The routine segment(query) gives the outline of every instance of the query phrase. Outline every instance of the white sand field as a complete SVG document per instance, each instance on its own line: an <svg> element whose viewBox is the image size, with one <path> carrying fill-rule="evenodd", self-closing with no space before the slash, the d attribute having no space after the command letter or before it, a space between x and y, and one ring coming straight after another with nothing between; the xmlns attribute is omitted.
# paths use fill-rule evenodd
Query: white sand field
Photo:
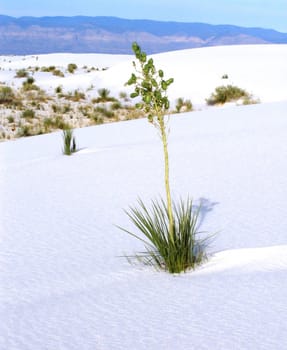
<svg viewBox="0 0 287 350"><path fill-rule="evenodd" d="M122 256L143 250L142 244L118 229L115 225L131 228L131 224L123 211L140 197L146 202L164 193L162 148L156 130L144 119L85 128L74 130L81 150L70 157L61 155L62 140L60 132L0 143L0 349L7 350L193 350L287 350L287 220L286 211L287 185L287 65L287 45L263 45L208 48L167 53L154 56L158 66L176 79L170 95L188 98L202 106L205 99L222 80L222 74L228 74L230 82L248 90L261 100L261 104L246 106L213 107L200 111L171 116L169 142L172 193L175 198L191 196L196 204L202 201L201 230L217 234L208 250L209 261L196 270L177 275L154 271L151 267L131 266ZM114 91L123 91L122 83L129 75L131 57L120 57L118 62L114 56L109 70L84 74ZM58 66L71 62L90 65L83 55L71 58L60 55ZM13 57L11 62L17 70L24 61ZM0 80L10 75L6 65Z"/></svg>
<svg viewBox="0 0 287 350"><path fill-rule="evenodd" d="M157 66L163 69L167 77L173 77L175 81L170 88L169 95L171 102L180 97L190 99L195 106L202 108L206 100L218 85L226 84L233 84L245 89L263 102L287 100L287 45L247 45L245 46L233 46L211 47L170 52L151 56L155 61ZM133 69L131 62L134 56L124 55L84 54L50 54L46 55L18 56L0 56L0 81L17 86L22 85L23 79L15 79L15 73L17 69L32 67L55 66L65 72L64 78L51 75L50 73L35 72L34 76L36 84L42 88L51 92L58 86L62 86L67 92L76 89L86 90L94 85L95 94L98 88L109 88L114 95L126 89L124 85ZM73 74L68 74L64 71L69 63L76 63L79 69ZM88 73L81 68L85 66L97 68L100 70ZM221 79L226 74L229 79ZM101 71L106 68L110 69Z"/></svg>

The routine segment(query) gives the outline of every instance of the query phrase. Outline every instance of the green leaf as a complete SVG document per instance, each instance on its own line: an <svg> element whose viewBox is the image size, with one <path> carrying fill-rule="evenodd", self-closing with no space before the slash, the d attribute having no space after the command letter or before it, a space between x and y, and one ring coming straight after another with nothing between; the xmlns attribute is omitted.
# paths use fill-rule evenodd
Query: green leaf
<svg viewBox="0 0 287 350"><path fill-rule="evenodd" d="M134 92L130 94L131 99L132 98L135 98L139 96L139 93L138 92Z"/></svg>
<svg viewBox="0 0 287 350"><path fill-rule="evenodd" d="M166 81L162 80L161 85L161 86L164 91L167 90L168 85L167 85Z"/></svg>
<svg viewBox="0 0 287 350"><path fill-rule="evenodd" d="M167 80L166 83L168 86L174 82L174 80L175 79L171 78Z"/></svg>

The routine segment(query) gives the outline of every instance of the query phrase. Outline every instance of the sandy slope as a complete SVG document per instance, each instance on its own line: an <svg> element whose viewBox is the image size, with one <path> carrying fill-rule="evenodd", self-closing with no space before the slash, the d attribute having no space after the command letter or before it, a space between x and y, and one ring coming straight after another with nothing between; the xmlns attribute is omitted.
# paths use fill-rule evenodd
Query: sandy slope
<svg viewBox="0 0 287 350"><path fill-rule="evenodd" d="M82 150L70 158L61 155L61 135L57 133L0 144L1 243L0 258L0 350L58 350L181 349L220 350L224 349L279 350L287 348L287 261L286 210L287 168L286 117L287 101L224 109L213 108L205 111L173 116L170 121L171 181L174 197L190 194L197 204L202 198L203 208L201 228L210 232L219 231L210 249L211 259L197 271L175 276L128 264L120 255L142 250L141 244L117 229L114 224L131 227L122 209L136 202L137 195L147 200L163 192L162 150L156 132L146 120L140 120L80 129L75 132Z"/></svg>
<svg viewBox="0 0 287 350"><path fill-rule="evenodd" d="M287 45L250 45L246 46L228 46L204 48L170 52L153 56L156 62L156 66L162 68L168 78L172 77L176 80L171 87L169 92L171 100L180 97L189 98L196 105L201 105L205 104L205 99L209 97L216 87L223 84L233 84L245 89L264 102L278 101L287 99L287 68L285 63L287 59ZM107 73L103 76L102 85L111 86L114 90L119 89L126 80L126 73L131 67L130 62L123 62L107 71ZM228 79L221 79L224 74L228 74ZM112 79L115 75L118 79Z"/></svg>

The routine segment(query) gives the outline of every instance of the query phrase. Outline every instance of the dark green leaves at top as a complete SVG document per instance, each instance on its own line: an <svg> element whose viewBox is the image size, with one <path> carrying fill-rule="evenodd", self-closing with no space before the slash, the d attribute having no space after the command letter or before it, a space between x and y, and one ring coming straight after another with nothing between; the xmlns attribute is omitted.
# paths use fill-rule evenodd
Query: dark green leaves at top
<svg viewBox="0 0 287 350"><path fill-rule="evenodd" d="M127 83L127 85L135 85L135 90L130 94L131 98L141 97L142 102L136 105L136 107L144 110L147 114L149 120L152 120L152 115L164 115L165 111L169 109L169 101L166 95L166 90L168 89L169 85L173 83L173 78L167 79L168 80L163 79L164 75L163 70L156 70L153 59L151 58L147 59L146 54L141 49L139 45L135 42L132 46L132 48L138 61L138 65L133 61L133 65L136 71L137 75L133 73Z"/></svg>

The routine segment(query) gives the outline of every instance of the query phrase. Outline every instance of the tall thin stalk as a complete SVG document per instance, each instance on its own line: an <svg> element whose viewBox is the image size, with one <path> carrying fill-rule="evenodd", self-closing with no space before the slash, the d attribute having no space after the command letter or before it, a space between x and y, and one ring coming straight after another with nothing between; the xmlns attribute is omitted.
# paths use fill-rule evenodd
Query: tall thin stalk
<svg viewBox="0 0 287 350"><path fill-rule="evenodd" d="M132 98L141 98L141 102L136 104L137 108L145 111L148 117L148 119L160 132L161 139L163 144L164 158L165 182L166 195L169 224L169 237L172 243L174 240L174 218L172 206L172 202L169 177L169 160L168 147L165 116L169 108L169 101L166 94L166 91L169 85L173 82L173 78L165 80L164 77L164 72L155 68L152 57L148 60L145 52L143 52L137 43L133 43L132 48L139 63L133 62L135 73L132 74L126 85L135 85L134 91L131 95Z"/></svg>

